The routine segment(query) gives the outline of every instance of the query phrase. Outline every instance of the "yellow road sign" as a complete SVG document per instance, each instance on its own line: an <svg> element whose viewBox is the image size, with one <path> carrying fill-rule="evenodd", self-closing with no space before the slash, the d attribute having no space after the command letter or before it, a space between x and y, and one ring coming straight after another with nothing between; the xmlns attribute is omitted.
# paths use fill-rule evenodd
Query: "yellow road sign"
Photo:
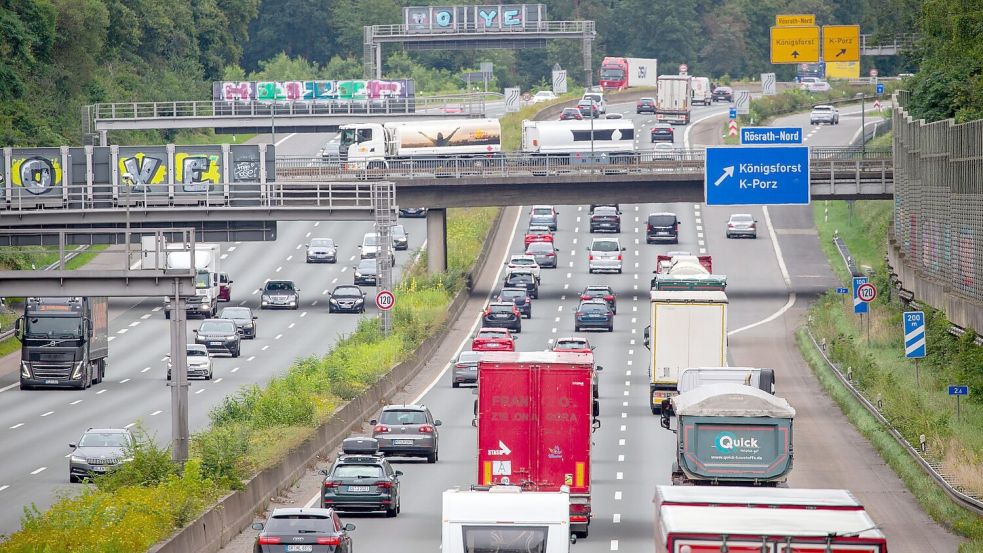
<svg viewBox="0 0 983 553"><path fill-rule="evenodd" d="M828 62L860 62L860 25L825 25L823 29L823 61Z"/></svg>
<svg viewBox="0 0 983 553"><path fill-rule="evenodd" d="M771 27L771 64L800 63L818 63L820 58L820 29L816 26L804 26L800 27Z"/></svg>
<svg viewBox="0 0 983 553"><path fill-rule="evenodd" d="M776 26L782 27L795 26L815 26L815 14L795 14L793 15L776 15Z"/></svg>

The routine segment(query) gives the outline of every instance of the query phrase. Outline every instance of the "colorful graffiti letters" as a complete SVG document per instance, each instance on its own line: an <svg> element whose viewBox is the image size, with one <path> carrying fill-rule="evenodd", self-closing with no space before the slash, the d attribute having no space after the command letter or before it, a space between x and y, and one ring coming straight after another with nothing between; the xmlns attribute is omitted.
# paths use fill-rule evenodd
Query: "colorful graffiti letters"
<svg viewBox="0 0 983 553"><path fill-rule="evenodd" d="M176 178L181 182L183 191L188 192L203 192L209 189L210 184L216 184L220 181L219 156L196 153L179 153L174 156L177 167Z"/></svg>
<svg viewBox="0 0 983 553"><path fill-rule="evenodd" d="M47 193L54 187L60 185L62 181L62 169L58 160L37 156L33 156L28 158L12 160L13 185L24 187L30 194L39 195Z"/></svg>
<svg viewBox="0 0 983 553"><path fill-rule="evenodd" d="M121 158L119 162L119 168L122 173L129 173L132 178L132 186L135 191L143 192L145 188L153 184L158 184L165 183L167 172L165 161L162 159L141 153L137 153L133 157Z"/></svg>

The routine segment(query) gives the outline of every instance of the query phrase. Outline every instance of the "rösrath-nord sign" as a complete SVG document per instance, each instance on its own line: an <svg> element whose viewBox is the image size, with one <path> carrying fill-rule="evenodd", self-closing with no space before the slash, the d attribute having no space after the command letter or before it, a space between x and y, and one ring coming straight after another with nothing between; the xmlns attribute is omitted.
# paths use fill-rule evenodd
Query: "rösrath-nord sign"
<svg viewBox="0 0 983 553"><path fill-rule="evenodd" d="M775 26L782 27L814 26L816 22L814 14L779 14L781 15L776 15Z"/></svg>

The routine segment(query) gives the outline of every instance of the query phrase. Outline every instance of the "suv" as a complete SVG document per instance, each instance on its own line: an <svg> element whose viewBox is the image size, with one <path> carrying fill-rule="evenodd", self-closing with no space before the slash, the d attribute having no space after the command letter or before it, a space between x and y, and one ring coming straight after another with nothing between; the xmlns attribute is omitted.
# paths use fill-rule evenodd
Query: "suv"
<svg viewBox="0 0 983 553"><path fill-rule="evenodd" d="M728 221L726 229L726 237L731 238L737 236L742 236L756 239L756 221L751 214L732 214Z"/></svg>
<svg viewBox="0 0 983 553"><path fill-rule="evenodd" d="M342 443L342 453L338 455L331 469L319 471L325 477L322 483L321 508L333 508L342 510L377 511L385 511L387 517L395 517L401 510L399 478L403 473L394 469L383 455L379 454L379 444L377 439L364 437L346 438Z"/></svg>
<svg viewBox="0 0 983 553"><path fill-rule="evenodd" d="M653 213L648 216L646 228L646 243L650 244L657 241L667 241L678 244L679 240L678 237L679 221L676 213L666 212L660 213Z"/></svg>
<svg viewBox="0 0 983 553"><path fill-rule="evenodd" d="M503 288L496 298L498 302L512 302L522 315L527 318L531 318L532 310L532 305L531 298L528 291L524 288Z"/></svg>
<svg viewBox="0 0 983 553"><path fill-rule="evenodd" d="M228 319L205 319L194 332L196 336L195 343L205 346L208 352L227 353L234 358L239 357L241 350L241 337L235 321Z"/></svg>
<svg viewBox="0 0 983 553"><path fill-rule="evenodd" d="M218 318L223 319L228 319L234 321L238 330L243 338L252 339L256 339L257 329L257 317L252 314L251 308L247 307L227 307L222 309Z"/></svg>
<svg viewBox="0 0 983 553"><path fill-rule="evenodd" d="M337 261L337 247L333 239L329 238L314 238L307 244L306 257L306 262L309 263L319 262L334 263Z"/></svg>
<svg viewBox="0 0 983 553"><path fill-rule="evenodd" d="M379 441L379 450L386 455L409 457L425 457L428 463L435 463L438 459L439 449L437 428L442 424L440 420L434 419L429 409L423 405L389 405L383 408L378 419L371 419L370 424L374 426L372 437Z"/></svg>
<svg viewBox="0 0 983 553"><path fill-rule="evenodd" d="M513 302L494 302L489 304L483 312L482 317L482 326L486 328L507 328L516 333L521 333L521 313Z"/></svg>
<svg viewBox="0 0 983 553"><path fill-rule="evenodd" d="M276 308L286 308L295 310L299 308L300 300L299 293L300 289L296 287L293 281L287 280L272 280L266 282L262 291L261 298L261 309Z"/></svg>
<svg viewBox="0 0 983 553"><path fill-rule="evenodd" d="M616 233L621 233L621 211L614 207L602 206L598 206L592 210L590 221L590 233L602 230L612 231Z"/></svg>
<svg viewBox="0 0 983 553"><path fill-rule="evenodd" d="M607 105L602 93L596 92L586 92L582 97L582 101L586 100L593 102L600 114L607 114Z"/></svg>
<svg viewBox="0 0 983 553"><path fill-rule="evenodd" d="M361 251L360 255L361 259L375 259L380 251L380 247L378 241L378 233L366 233L363 238L362 244L358 246ZM390 255L391 265L395 266L395 254L391 249L389 252Z"/></svg>
<svg viewBox="0 0 983 553"><path fill-rule="evenodd" d="M391 237L393 244L393 249L399 251L408 250L408 233L403 225L395 225L391 227Z"/></svg>
<svg viewBox="0 0 983 553"><path fill-rule="evenodd" d="M731 102L733 101L733 90L731 87L723 86L719 86L715 88L714 87L711 97L712 102L722 101Z"/></svg>
<svg viewBox="0 0 983 553"><path fill-rule="evenodd" d="M551 205L535 205L531 208L530 215L530 227L539 225L548 227L552 231L556 231L558 227L558 211Z"/></svg>
<svg viewBox="0 0 983 553"><path fill-rule="evenodd" d="M617 238L595 238L588 248L588 265L589 273L593 273L597 271L614 271L621 274L623 266L622 253L625 249Z"/></svg>
<svg viewBox="0 0 983 553"><path fill-rule="evenodd" d="M832 125L837 125L839 122L839 116L838 111L833 105L815 105L810 114L810 125L818 125L824 123Z"/></svg>
<svg viewBox="0 0 983 553"><path fill-rule="evenodd" d="M532 271L527 269L514 269L509 271L506 275L504 283L504 287L509 288L518 288L525 289L533 299L538 299L538 281Z"/></svg>
<svg viewBox="0 0 983 553"><path fill-rule="evenodd" d="M89 428L82 436L77 443L70 443L69 447L73 449L69 457L69 482L77 482L94 474L102 474L126 461L130 451L135 444L134 435L127 429L105 429Z"/></svg>
<svg viewBox="0 0 983 553"><path fill-rule="evenodd" d="M655 102L654 98L645 97L638 100L636 104L636 114L640 114L644 112L655 113Z"/></svg>
<svg viewBox="0 0 983 553"><path fill-rule="evenodd" d="M353 550L351 537L347 534L355 529L355 525L351 523L343 524L334 509L310 508L275 508L265 523L255 523L250 527L261 532L256 539L253 551L257 553L277 553L285 551L301 551L335 553L351 553Z"/></svg>
<svg viewBox="0 0 983 553"><path fill-rule="evenodd" d="M188 344L186 350L187 378L201 377L205 380L211 380L213 376L212 360L205 345L197 344ZM167 380L170 381L172 377L172 360L169 353L167 356Z"/></svg>

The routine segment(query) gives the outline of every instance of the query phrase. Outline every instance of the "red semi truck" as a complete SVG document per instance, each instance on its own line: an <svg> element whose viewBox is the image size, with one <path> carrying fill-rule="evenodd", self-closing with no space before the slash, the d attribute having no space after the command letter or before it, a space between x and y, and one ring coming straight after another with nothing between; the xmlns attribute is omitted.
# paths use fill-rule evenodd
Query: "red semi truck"
<svg viewBox="0 0 983 553"><path fill-rule="evenodd" d="M598 405L592 394L594 371L592 354L563 352L490 352L483 354L479 367L476 409L478 436L478 482L480 486L510 485L533 491L557 491L566 486L570 494L570 532L579 537L587 537L591 515L591 433L600 426L596 418Z"/></svg>

